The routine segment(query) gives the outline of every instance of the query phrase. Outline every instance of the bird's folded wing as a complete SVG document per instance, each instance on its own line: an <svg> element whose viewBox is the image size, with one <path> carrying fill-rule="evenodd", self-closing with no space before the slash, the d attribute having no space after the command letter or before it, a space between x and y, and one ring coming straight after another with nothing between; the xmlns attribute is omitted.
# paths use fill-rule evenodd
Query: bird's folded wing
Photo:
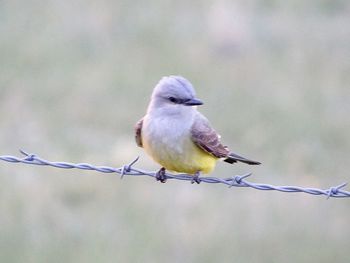
<svg viewBox="0 0 350 263"><path fill-rule="evenodd" d="M135 139L136 143L139 147L143 147L142 140L141 131L142 133L143 118L141 119L136 123L135 128Z"/></svg>
<svg viewBox="0 0 350 263"><path fill-rule="evenodd" d="M226 146L222 145L220 141L220 137L214 129L210 125L207 119L201 114L197 114L193 124L191 128L191 132L192 140L196 145L205 151L218 158L223 158L228 156L229 152L228 148Z"/></svg>

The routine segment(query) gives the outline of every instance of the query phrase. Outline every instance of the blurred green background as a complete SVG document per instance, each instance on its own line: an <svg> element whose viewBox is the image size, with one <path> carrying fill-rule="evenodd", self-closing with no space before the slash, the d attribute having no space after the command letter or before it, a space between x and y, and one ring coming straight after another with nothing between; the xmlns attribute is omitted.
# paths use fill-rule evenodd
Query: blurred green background
<svg viewBox="0 0 350 263"><path fill-rule="evenodd" d="M163 75L181 74L192 82L205 105L200 108L223 137L224 142L237 152L264 163L259 167L219 163L213 176L224 177L251 171L255 175L249 180L278 185L294 185L324 188L349 181L350 120L350 2L345 0L278 1L274 0L222 1L133 1L1 0L0 8L0 155L18 155L18 148L30 151L50 160L90 163L118 167L141 155L138 167L151 170L159 168L134 144L133 125L144 114L152 88ZM149 178L126 177L121 181L118 176L89 172L29 166L0 162L0 262L269 262L349 262L350 220L349 200L330 199L302 194L290 194L224 187L220 185L192 185L186 182L170 181L163 185Z"/></svg>

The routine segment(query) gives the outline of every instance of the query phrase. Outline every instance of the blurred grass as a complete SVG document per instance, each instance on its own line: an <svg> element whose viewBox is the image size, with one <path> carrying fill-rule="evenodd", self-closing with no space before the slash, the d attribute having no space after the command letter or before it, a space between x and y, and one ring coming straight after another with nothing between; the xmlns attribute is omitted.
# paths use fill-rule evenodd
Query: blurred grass
<svg viewBox="0 0 350 263"><path fill-rule="evenodd" d="M19 148L34 152L49 159L119 166L142 154L140 166L151 170L158 167L133 144L133 124L144 114L152 88L162 75L181 74L193 82L199 97L206 101L201 111L206 114L231 148L264 163L261 167L230 166L219 164L214 174L223 177L251 170L255 175L254 180L266 183L326 187L348 181L350 89L350 6L348 1L258 1L152 1L148 2L110 1L0 1L0 146L1 154L16 154ZM161 185L147 179L125 178L122 182L115 176L78 171L68 171L1 163L0 190L0 262L307 262L347 262L350 255L348 251L349 236L347 200L327 200L317 197L227 188L211 185L191 185L176 181Z"/></svg>

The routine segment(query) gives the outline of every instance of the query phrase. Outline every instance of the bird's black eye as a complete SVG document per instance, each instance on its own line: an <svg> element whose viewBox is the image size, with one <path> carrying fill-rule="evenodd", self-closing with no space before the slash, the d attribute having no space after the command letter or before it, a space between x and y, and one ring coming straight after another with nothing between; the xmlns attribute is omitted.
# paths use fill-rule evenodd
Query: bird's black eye
<svg viewBox="0 0 350 263"><path fill-rule="evenodd" d="M173 97L169 97L168 99L173 103L178 103L178 100L177 99Z"/></svg>

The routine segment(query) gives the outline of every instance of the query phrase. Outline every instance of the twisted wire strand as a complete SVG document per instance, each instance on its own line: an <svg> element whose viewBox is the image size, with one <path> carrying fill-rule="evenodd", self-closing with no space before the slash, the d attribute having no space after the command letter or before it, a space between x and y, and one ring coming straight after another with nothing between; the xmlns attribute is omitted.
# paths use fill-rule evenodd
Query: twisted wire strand
<svg viewBox="0 0 350 263"><path fill-rule="evenodd" d="M308 187L288 186L276 186L268 184L258 183L254 183L245 179L251 175L251 172L243 175L236 175L228 178L206 177L198 177L199 182L217 184L223 184L232 187L246 187L258 190L271 190L289 193L301 192L313 195L322 195L329 197L341 198L350 197L350 192L342 189L348 184L345 183L325 189L312 188ZM118 173L122 179L125 175L132 176L143 176L156 177L156 172L146 171L133 167L140 157L138 157L130 163L121 167L117 168L106 166L98 166L87 163L54 162L46 160L34 154L30 154L22 150L19 151L25 156L22 158L8 155L0 156L0 160L12 163L21 163L35 165L51 166L51 167L67 169L74 169L91 170L103 173ZM166 179L173 179L185 181L191 181L193 184L193 176L186 174L176 174L166 173Z"/></svg>

